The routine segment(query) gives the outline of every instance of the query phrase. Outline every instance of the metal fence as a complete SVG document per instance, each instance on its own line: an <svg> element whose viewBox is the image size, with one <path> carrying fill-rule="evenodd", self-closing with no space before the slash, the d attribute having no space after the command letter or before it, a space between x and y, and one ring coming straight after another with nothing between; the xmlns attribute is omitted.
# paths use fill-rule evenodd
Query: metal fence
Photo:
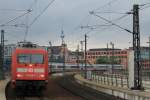
<svg viewBox="0 0 150 100"><path fill-rule="evenodd" d="M90 79L88 80L93 81L99 84L113 86L125 88L129 88L128 74L126 72L122 71L115 71L115 73L112 73L114 74L105 71L105 72L100 71L96 70L91 70L90 75L86 75L89 77L85 77L85 71L82 71L81 75L85 78ZM86 74L88 74L87 72Z"/></svg>
<svg viewBox="0 0 150 100"><path fill-rule="evenodd" d="M83 77L89 79L91 81L93 81L99 84L113 86L125 88L129 88L129 77L128 70L114 70L114 72L113 73L108 71L96 70L91 70L91 71L90 75L86 75L88 74L87 72L89 71L82 71L81 74ZM143 86L145 90L150 90L150 70L143 70L142 73L142 78ZM90 78L87 77L91 76L90 77Z"/></svg>

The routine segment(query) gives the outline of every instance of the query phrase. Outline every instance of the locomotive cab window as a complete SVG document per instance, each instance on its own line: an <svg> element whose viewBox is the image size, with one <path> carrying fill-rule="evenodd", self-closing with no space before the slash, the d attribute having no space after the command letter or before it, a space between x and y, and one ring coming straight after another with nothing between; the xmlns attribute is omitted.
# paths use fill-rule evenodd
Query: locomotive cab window
<svg viewBox="0 0 150 100"><path fill-rule="evenodd" d="M17 61L18 59L18 63L30 63L30 55L28 54L19 54L17 58L18 58Z"/></svg>
<svg viewBox="0 0 150 100"><path fill-rule="evenodd" d="M25 63L29 64L27 63L36 64L43 64L44 62L44 55L40 54L19 54L17 58L18 62L18 63L22 63L27 64Z"/></svg>
<svg viewBox="0 0 150 100"><path fill-rule="evenodd" d="M32 54L31 57L31 63L34 64L43 64L44 62L44 56L41 54Z"/></svg>

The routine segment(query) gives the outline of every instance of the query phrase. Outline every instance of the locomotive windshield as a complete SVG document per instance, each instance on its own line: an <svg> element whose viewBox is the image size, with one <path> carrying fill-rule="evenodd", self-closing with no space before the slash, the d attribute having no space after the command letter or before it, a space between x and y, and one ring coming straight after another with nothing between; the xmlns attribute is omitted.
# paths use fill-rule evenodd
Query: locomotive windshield
<svg viewBox="0 0 150 100"><path fill-rule="evenodd" d="M18 63L25 63L38 64L43 64L44 62L44 56L41 54L19 54L18 57Z"/></svg>

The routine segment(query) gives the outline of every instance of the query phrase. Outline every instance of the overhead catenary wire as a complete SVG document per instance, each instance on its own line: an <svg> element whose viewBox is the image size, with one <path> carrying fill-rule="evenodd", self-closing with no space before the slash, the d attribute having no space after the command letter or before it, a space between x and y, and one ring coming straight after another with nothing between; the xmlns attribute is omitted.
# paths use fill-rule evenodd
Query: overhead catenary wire
<svg viewBox="0 0 150 100"><path fill-rule="evenodd" d="M128 13L116 12L111 11L107 11L105 12L96 12L94 13L98 13L109 14L107 13L116 14L126 14Z"/></svg>
<svg viewBox="0 0 150 100"><path fill-rule="evenodd" d="M0 25L0 26L4 26L10 23L15 21L20 18L31 12L31 10L27 10L27 12L16 17L3 24Z"/></svg>
<svg viewBox="0 0 150 100"><path fill-rule="evenodd" d="M141 4L138 6L145 6L150 5L150 2L146 2L148 3Z"/></svg>
<svg viewBox="0 0 150 100"><path fill-rule="evenodd" d="M119 28L128 32L129 33L133 33L133 32L125 28L124 28L119 25L115 23L114 23L111 21L101 16L94 13L95 12L90 12L90 14L91 14L98 17L103 20Z"/></svg>
<svg viewBox="0 0 150 100"><path fill-rule="evenodd" d="M20 9L22 10L14 9L0 9L0 11L7 11L11 12L9 11L18 12L26 12L22 14L14 18L13 18L6 22L2 24L0 24L0 27L15 27L26 28L29 26L25 24L8 24L14 22L22 17L26 16L25 15L29 16L28 15L32 10L34 3L38 2L36 1L38 0L34 0L34 1L29 8L30 9L24 10ZM27 33L27 28L26 31ZM16 36L12 36L15 37L16 37ZM10 35L11 35L11 34L10 33ZM19 36L17 36L17 37L18 37Z"/></svg>
<svg viewBox="0 0 150 100"><path fill-rule="evenodd" d="M150 7L150 2L146 2L148 3L140 4L139 6L139 10L143 10Z"/></svg>
<svg viewBox="0 0 150 100"><path fill-rule="evenodd" d="M27 23L28 25L26 27L26 31L24 37L24 42L26 40L28 33L29 28L35 23L38 19L49 7L55 0L51 0L53 1L50 1L46 7L41 11L42 12L38 14L31 22L32 23ZM34 3L37 3L37 0L35 0ZM32 4L30 8L32 8L33 4Z"/></svg>
<svg viewBox="0 0 150 100"><path fill-rule="evenodd" d="M23 10L19 9L21 10L17 9L0 9L0 11L2 11L7 12L5 11L12 12L26 12L26 10L21 9Z"/></svg>
<svg viewBox="0 0 150 100"><path fill-rule="evenodd" d="M118 1L119 0L112 0L108 2L102 6L99 7L93 10L94 11L99 10L105 7ZM81 23L74 29L80 28L83 29L81 28L85 26L81 25L82 22L79 22ZM92 24L90 28L91 28L91 30L97 29L96 28L92 28ZM89 18L89 13L88 15L83 19L87 19L88 16ZM87 24L86 26L89 26L89 20ZM108 27L109 26L113 26L111 25L105 25ZM118 18L121 19L123 18ZM100 26L101 26L101 25L100 24Z"/></svg>
<svg viewBox="0 0 150 100"><path fill-rule="evenodd" d="M30 28L38 19L49 7L55 0L53 0L48 3L48 4L42 11L39 15L37 15L29 25Z"/></svg>
<svg viewBox="0 0 150 100"><path fill-rule="evenodd" d="M150 7L150 5L146 6L142 8L141 8L138 10L143 10Z"/></svg>
<svg viewBox="0 0 150 100"><path fill-rule="evenodd" d="M119 0L112 0L102 6L98 7L99 8L94 9L94 11L99 10L105 7L118 1Z"/></svg>
<svg viewBox="0 0 150 100"><path fill-rule="evenodd" d="M107 27L110 27L115 25L113 24L112 23L114 23L115 20L115 22L118 21L126 17L130 14L133 14L133 11L132 10L128 12L122 13L124 12L120 12L108 11L97 11L94 10L90 12L99 13L105 13L103 14L107 13L118 14L124 14L124 15L118 18L112 20L108 20L112 22L109 26L108 24L107 26L107 23L106 26ZM101 27L101 25L99 26L92 25L94 26L90 25L86 25L88 26L81 26L81 28L88 28L93 30L99 28L97 27ZM113 3L117 1L118 0L111 0L111 1L107 3L103 6L101 8L102 8ZM97 9L95 10L98 10L100 8ZM105 28L105 30L106 29L108 28ZM102 27L103 27L103 26L102 25Z"/></svg>
<svg viewBox="0 0 150 100"><path fill-rule="evenodd" d="M0 25L0 27L17 27L24 28L25 26L25 24L9 24L7 25Z"/></svg>
<svg viewBox="0 0 150 100"><path fill-rule="evenodd" d="M81 26L81 28L88 28L92 30L95 30L100 27L107 27L102 30L100 31L103 31L111 27L111 26L115 26L114 25L109 23L110 24L98 25L93 25ZM126 13L122 16L119 17L112 20L111 21L111 22L115 22L119 21L124 18L128 16L130 14L132 14L132 12L128 12ZM94 13L95 13L95 12L94 11Z"/></svg>

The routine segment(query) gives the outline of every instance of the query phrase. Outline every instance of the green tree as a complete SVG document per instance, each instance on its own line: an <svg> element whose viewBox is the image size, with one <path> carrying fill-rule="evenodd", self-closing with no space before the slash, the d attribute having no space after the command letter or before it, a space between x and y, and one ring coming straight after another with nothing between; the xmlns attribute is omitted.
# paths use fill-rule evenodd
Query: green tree
<svg viewBox="0 0 150 100"><path fill-rule="evenodd" d="M96 64L111 64L113 62L115 64L120 64L121 60L116 56L112 57L113 56L109 57L105 56L101 56L96 59Z"/></svg>
<svg viewBox="0 0 150 100"><path fill-rule="evenodd" d="M101 56L96 59L96 64L105 64L109 63L108 57L106 56Z"/></svg>

